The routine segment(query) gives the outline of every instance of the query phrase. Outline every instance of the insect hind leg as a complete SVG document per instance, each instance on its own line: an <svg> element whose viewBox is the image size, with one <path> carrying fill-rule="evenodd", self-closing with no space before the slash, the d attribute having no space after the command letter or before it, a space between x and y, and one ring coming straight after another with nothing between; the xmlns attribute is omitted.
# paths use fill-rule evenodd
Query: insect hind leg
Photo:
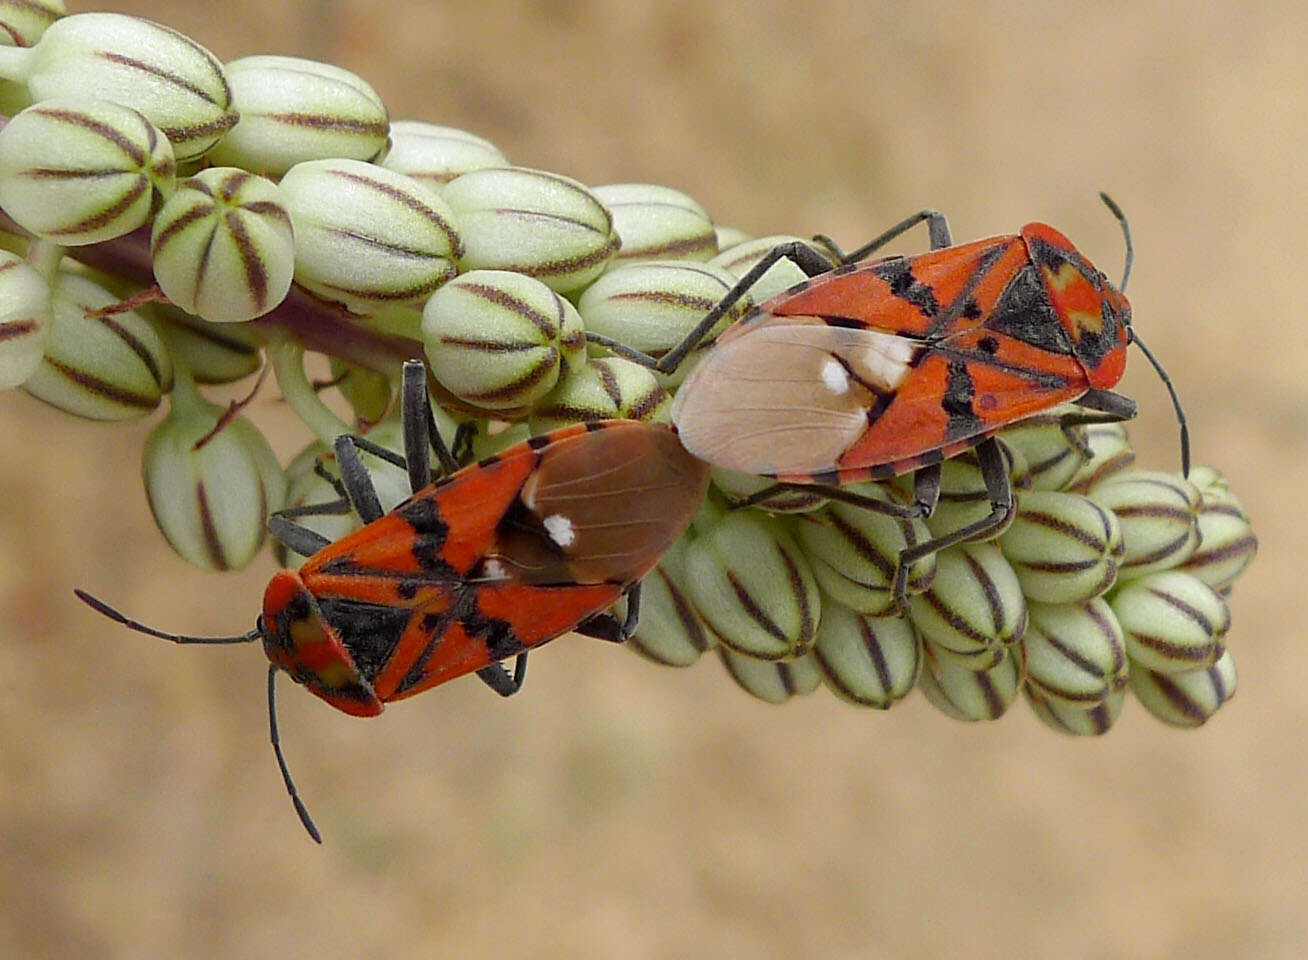
<svg viewBox="0 0 1308 960"><path fill-rule="evenodd" d="M609 612L596 614L582 621L574 628L574 632L592 638L619 643L625 642L633 636L639 625L641 598L641 583L636 583L626 593L626 612L622 621Z"/></svg>
<svg viewBox="0 0 1308 960"><path fill-rule="evenodd" d="M934 209L923 209L891 227L859 248L846 254L826 235L815 236L814 241L828 248L837 258L841 265L859 262L866 259L875 252L921 223L927 222L930 250L942 249L953 245L952 236L946 217Z"/></svg>
<svg viewBox="0 0 1308 960"><path fill-rule="evenodd" d="M763 504L774 495L781 492L799 492L812 493L839 502L867 509L880 514L900 519L916 519L928 517L933 513L939 498L941 479L941 465L937 463L922 467L914 475L914 502L909 505L895 503L860 494L840 486L779 481L739 501L731 502L730 509L736 509Z"/></svg>
<svg viewBox="0 0 1308 960"><path fill-rule="evenodd" d="M520 692L525 682L528 655L525 651L516 657L514 670L511 675L501 663L496 663L476 671L476 676L494 691L504 697L508 697Z"/></svg>

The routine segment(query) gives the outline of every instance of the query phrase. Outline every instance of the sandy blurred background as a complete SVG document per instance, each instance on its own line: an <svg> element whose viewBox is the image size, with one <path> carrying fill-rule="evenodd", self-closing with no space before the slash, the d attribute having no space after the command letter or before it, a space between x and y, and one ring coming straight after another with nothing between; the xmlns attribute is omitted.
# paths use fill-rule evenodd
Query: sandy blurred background
<svg viewBox="0 0 1308 960"><path fill-rule="evenodd" d="M945 719L918 697L888 714L856 711L823 692L777 709L738 692L711 657L685 672L657 668L622 650L570 638L536 657L527 691L506 704L470 679L397 706L376 721L353 721L285 685L280 716L291 766L328 842L318 850L296 824L267 744L262 657L257 649L178 650L111 626L72 599L73 585L91 587L146 621L192 634L247 630L272 561L222 580L187 568L154 533L137 473L146 424L107 428L65 418L16 393L0 397L0 617L0 955L55 957L1188 957L1294 957L1308 950L1304 628L1296 579L1308 533L1300 485L1308 435L1308 357L1303 327L1308 16L1300 3L936 3L726 4L581 0L519 2L115 0L114 8L167 21L225 58L274 51L325 59L361 73L400 117L462 126L492 139L515 161L598 183L648 180L688 190L720 220L754 233L827 231L849 246L928 203L947 212L960 241L1052 221L1113 276L1120 270L1121 236L1095 194L1110 189L1131 216L1139 254L1130 292L1137 325L1174 374L1192 417L1197 461L1220 464L1256 522L1263 553L1233 599L1240 693L1205 730L1168 730L1131 702L1109 737L1084 743L1050 733L1021 704L999 723L969 727ZM1155 466L1175 467L1174 425L1161 388L1137 356L1124 386L1145 411L1133 434ZM286 454L304 437L267 402L257 413Z"/></svg>

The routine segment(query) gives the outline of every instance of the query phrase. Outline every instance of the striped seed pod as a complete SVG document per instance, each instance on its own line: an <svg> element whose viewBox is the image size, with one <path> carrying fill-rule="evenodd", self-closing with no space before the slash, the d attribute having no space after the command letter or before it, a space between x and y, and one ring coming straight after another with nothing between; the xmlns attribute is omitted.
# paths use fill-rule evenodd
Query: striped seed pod
<svg viewBox="0 0 1308 960"><path fill-rule="evenodd" d="M813 645L822 604L810 566L783 524L756 511L716 513L710 504L696 521L685 555L685 588L700 616L725 646L748 657L772 661L796 659Z"/></svg>
<svg viewBox="0 0 1308 960"><path fill-rule="evenodd" d="M995 545L988 543L966 543L938 552L936 577L925 592L909 597L909 616L922 639L932 644L938 657L975 670L989 669L1003 660L1009 647L1020 642L1025 634L1028 618L1027 606L1016 576Z"/></svg>
<svg viewBox="0 0 1308 960"><path fill-rule="evenodd" d="M28 393L72 415L94 420L120 421L135 419L152 411L172 385L171 359L155 329L139 314L131 310L104 316L87 316L92 312L118 303L118 298L82 275L60 272L52 287L52 322L41 363L23 386Z"/></svg>
<svg viewBox="0 0 1308 960"><path fill-rule="evenodd" d="M0 250L0 391L19 386L32 375L40 363L51 324L51 294L49 286L39 272L20 257L8 251Z"/></svg>
<svg viewBox="0 0 1308 960"><path fill-rule="evenodd" d="M65 246L83 245L113 239L135 230L153 216L174 188L175 165L172 147L161 131L140 112L118 104L83 96L65 96L42 101L19 112L0 131L0 205L13 220L32 233Z"/></svg>
<svg viewBox="0 0 1308 960"><path fill-rule="evenodd" d="M606 272L585 289L578 300L578 309L588 331L607 337L657 358L676 346L734 285L734 278L719 267L688 261L653 261L621 265ZM656 374L661 384L670 389L681 383L716 337L752 309L753 303L747 295L736 302L673 374ZM593 350L601 356L608 351L598 346Z"/></svg>
<svg viewBox="0 0 1308 960"><path fill-rule="evenodd" d="M64 0L0 0L0 44L18 47L29 47L34 45L53 22L67 13Z"/></svg>
<svg viewBox="0 0 1308 960"><path fill-rule="evenodd" d="M275 179L303 161L332 159L375 160L386 150L389 126L386 107L372 87L355 74L333 65L295 57L255 55L228 62L226 71L240 120L211 151L209 159L212 164L240 167Z"/></svg>
<svg viewBox="0 0 1308 960"><path fill-rule="evenodd" d="M821 677L808 656L782 662L769 662L736 653L723 644L717 648L724 667L731 678L747 693L765 702L778 705L783 704L793 697L811 694L821 683Z"/></svg>
<svg viewBox="0 0 1308 960"><path fill-rule="evenodd" d="M698 615L685 588L685 557L688 541L683 536L664 555L658 566L642 580L640 617L636 631L625 644L628 648L650 660L668 666L684 667L695 663L701 655L714 645L715 639ZM625 601L616 608L619 617L626 614Z"/></svg>
<svg viewBox="0 0 1308 960"><path fill-rule="evenodd" d="M1230 625L1230 612L1225 600L1204 582L1188 574L1172 571L1164 571L1128 581L1116 591L1109 601L1124 633L1127 652L1133 661L1150 670L1171 673L1204 668L1215 662L1223 652L1225 635Z"/></svg>
<svg viewBox="0 0 1308 960"><path fill-rule="evenodd" d="M1153 671L1137 663L1131 663L1130 687L1142 705L1159 720L1176 727L1197 727L1202 725L1227 701L1233 697L1237 684L1236 665L1228 650L1222 654L1215 663L1205 668L1178 672Z"/></svg>
<svg viewBox="0 0 1308 960"><path fill-rule="evenodd" d="M989 515L991 511L990 496L976 455L972 450L943 461L939 499L935 509L925 521L930 534L937 537L947 535ZM1007 464L1006 473L1010 478L1014 491L1028 487L1026 461L1001 439L999 446ZM984 536L984 540L994 540L1010 527L1016 511L1012 511L1004 524ZM906 493L912 490L912 475L907 475L898 479L897 484Z"/></svg>
<svg viewBox="0 0 1308 960"><path fill-rule="evenodd" d="M419 121L395 121L390 124L391 147L380 165L411 177L438 191L448 182L458 176L475 170L508 165L508 161L500 150L487 140L462 130Z"/></svg>
<svg viewBox="0 0 1308 960"><path fill-rule="evenodd" d="M1258 543L1250 523L1239 502L1230 492L1225 479L1213 467L1202 466L1193 468L1188 479L1201 491L1201 502L1197 520L1201 545L1178 569L1199 578L1219 592L1230 587L1252 561L1257 551Z"/></svg>
<svg viewBox="0 0 1308 960"><path fill-rule="evenodd" d="M793 527L818 582L827 595L855 612L870 616L881 616L894 612L895 598L891 589L899 562L899 555L906 548L931 538L925 524L919 519L905 520L883 515L861 507L835 502L819 512L797 515ZM936 574L937 556L933 554L916 561L908 572L907 589L910 594L927 590ZM887 488L876 483L859 486L859 492L889 502L896 502Z"/></svg>
<svg viewBox="0 0 1308 960"><path fill-rule="evenodd" d="M230 88L220 62L206 49L175 30L147 20L114 13L80 13L54 21L31 49L0 48L0 76L24 82L34 102L65 96L85 98L87 90L102 99L130 107L145 115L168 139L178 162L200 157L237 121Z"/></svg>
<svg viewBox="0 0 1308 960"><path fill-rule="evenodd" d="M1114 512L1122 531L1124 552L1119 569L1119 578L1124 579L1178 566L1192 555L1199 543L1199 533L1196 521L1200 506L1200 493L1194 485L1177 475L1162 472L1130 469L1119 472L1096 484L1086 495L1100 505Z"/></svg>
<svg viewBox="0 0 1308 960"><path fill-rule="evenodd" d="M1018 492L1018 513L1009 529L999 540L999 546L1016 573L1023 592L1029 600L1048 603L1080 603L1106 592L1115 582L1124 548L1121 529L1114 514L1083 496L1062 492L1033 490Z"/></svg>
<svg viewBox="0 0 1308 960"><path fill-rule="evenodd" d="M171 302L188 312L217 323L237 323L253 319L277 307L289 292L298 245L287 209L275 184L261 177L232 167L213 167L183 181L153 222L151 242L155 280Z"/></svg>
<svg viewBox="0 0 1308 960"><path fill-rule="evenodd" d="M198 384L221 384L241 379L257 371L261 367L263 338L257 326L210 322L170 304L153 304L145 308L161 321L170 353L185 367Z"/></svg>
<svg viewBox="0 0 1308 960"><path fill-rule="evenodd" d="M1080 428L1086 447L1090 452L1063 487L1064 491L1084 494L1101 481L1133 466L1135 461L1135 453L1131 446L1125 425L1121 423L1091 424Z"/></svg>
<svg viewBox="0 0 1308 960"><path fill-rule="evenodd" d="M614 226L621 244L615 263L654 260L707 261L718 253L716 234L708 212L687 194L666 186L628 183L607 185L594 188L594 192L612 213Z"/></svg>
<svg viewBox="0 0 1308 960"><path fill-rule="evenodd" d="M828 598L824 598L821 621L810 657L830 690L841 699L854 705L886 709L912 692L916 685L922 662L922 645L909 620L902 617L869 617L858 614Z"/></svg>
<svg viewBox="0 0 1308 960"><path fill-rule="evenodd" d="M1028 702L1036 716L1047 726L1058 732L1075 736L1098 736L1108 732L1119 716L1125 699L1125 689L1120 689L1108 696L1103 702L1087 709L1071 706L1066 703L1050 698L1046 699L1028 684L1024 689Z"/></svg>
<svg viewBox="0 0 1308 960"><path fill-rule="evenodd" d="M669 421L670 397L648 368L620 358L611 357L590 360L570 368L556 387L533 407L529 421L532 434L540 434L574 422L621 418L665 422Z"/></svg>
<svg viewBox="0 0 1308 960"><path fill-rule="evenodd" d="M1025 463L1030 487L1039 490L1060 490L1083 464L1084 427L1062 428L1061 416L1076 409L1070 405L1063 405L1045 413L1029 417L1001 431L998 435L1006 447L1017 452ZM1069 432L1076 442L1070 442Z"/></svg>
<svg viewBox="0 0 1308 960"><path fill-rule="evenodd" d="M771 513L806 513L821 509L830 502L827 498L808 489L791 488L777 491L755 505L756 508ZM724 495L728 503L735 503L743 500L774 484L774 480L770 478L713 467L711 471L712 482Z"/></svg>
<svg viewBox="0 0 1308 960"><path fill-rule="evenodd" d="M366 312L374 305L422 302L458 273L455 264L463 251L453 212L439 196L416 180L375 165L351 159L305 161L288 170L278 187L293 224L295 236L295 280L322 298L343 302L359 312Z"/></svg>
<svg viewBox="0 0 1308 960"><path fill-rule="evenodd" d="M1128 665L1123 633L1110 606L1100 597L1081 604L1048 604L1032 602L1028 605L1029 623L1023 642L1027 685L1042 703L1084 711L1097 707L1126 688Z"/></svg>
<svg viewBox="0 0 1308 960"><path fill-rule="evenodd" d="M733 245L708 261L711 266L722 268L738 280L777 246L802 239L792 235L772 235L747 241ZM762 275L748 290L755 303L760 303L794 285L807 280L807 275L793 262L784 259L777 262Z"/></svg>
<svg viewBox="0 0 1308 960"><path fill-rule="evenodd" d="M580 366L586 351L581 318L573 305L538 280L508 271L477 270L458 277L430 296L423 309L422 336L433 376L442 387L459 400L477 409L502 411L502 415L519 415L553 389L561 376Z"/></svg>
<svg viewBox="0 0 1308 960"><path fill-rule="evenodd" d="M590 189L566 176L520 167L503 167L471 171L447 183L441 195L455 212L466 247L460 270L491 269L509 270L534 277L562 294L584 287L604 270L620 244L609 211Z"/></svg>
<svg viewBox="0 0 1308 960"><path fill-rule="evenodd" d="M942 655L938 649L928 642L923 644L923 667L918 678L918 686L931 704L953 719L969 722L999 719L1016 700L1022 681L1023 670L1018 647L1004 650L996 665L977 671L961 664L954 658Z"/></svg>
<svg viewBox="0 0 1308 960"><path fill-rule="evenodd" d="M731 226L715 225L715 233L719 255L736 246L752 239L751 235L740 229Z"/></svg>

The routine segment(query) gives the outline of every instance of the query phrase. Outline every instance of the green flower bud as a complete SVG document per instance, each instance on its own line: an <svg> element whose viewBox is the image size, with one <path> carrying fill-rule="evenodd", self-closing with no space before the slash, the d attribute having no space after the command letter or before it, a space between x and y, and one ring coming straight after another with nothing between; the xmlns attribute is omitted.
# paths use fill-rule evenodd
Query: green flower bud
<svg viewBox="0 0 1308 960"><path fill-rule="evenodd" d="M1237 682L1235 662L1229 652L1224 652L1213 664L1205 668L1178 672L1157 672L1133 662L1130 671L1130 686L1136 697L1145 708L1158 719L1173 726L1196 727L1203 725L1235 693Z"/></svg>
<svg viewBox="0 0 1308 960"><path fill-rule="evenodd" d="M476 170L507 165L508 161L498 148L485 139L461 130L419 121L395 121L390 124L391 149L380 165L418 180L433 189L438 190L455 177Z"/></svg>
<svg viewBox="0 0 1308 960"><path fill-rule="evenodd" d="M332 65L295 57L260 55L241 58L227 64L226 71L240 120L211 151L209 161L217 165L239 167L275 178L304 161L348 158L361 161L376 159L386 148L389 126L386 108L373 88L355 74Z"/></svg>
<svg viewBox="0 0 1308 960"><path fill-rule="evenodd" d="M729 226L715 225L715 233L719 254L724 253L728 250L751 239L751 235L740 229Z"/></svg>
<svg viewBox="0 0 1308 960"><path fill-rule="evenodd" d="M935 509L925 524L933 537L945 536L991 514L990 498L975 451L967 451L943 462L939 500ZM1002 441L999 445L1007 464L1006 473L1011 477L1014 488L1028 486L1026 462ZM985 536L983 540L994 540L1011 526L1014 511L1003 525ZM912 489L912 475L907 475L898 479L899 487L906 492Z"/></svg>
<svg viewBox="0 0 1308 960"><path fill-rule="evenodd" d="M617 261L666 260L705 261L718 254L717 242L713 224L706 210L687 194L671 188L657 185L628 183L596 187L593 191L612 213L614 226L620 241Z"/></svg>
<svg viewBox="0 0 1308 960"><path fill-rule="evenodd" d="M1115 592L1110 602L1125 635L1127 653L1133 661L1150 670L1171 673L1204 668L1215 662L1223 652L1225 635L1230 625L1230 616L1226 601L1207 584L1191 575L1174 571L1163 571L1129 581Z"/></svg>
<svg viewBox="0 0 1308 960"><path fill-rule="evenodd" d="M713 467L710 473L715 486L725 494L728 503L739 502L774 484L774 479ZM786 489L778 491L756 505L759 509L774 513L804 513L822 509L829 501L826 497L806 489Z"/></svg>
<svg viewBox="0 0 1308 960"><path fill-rule="evenodd" d="M175 551L193 565L210 571L240 569L250 562L264 542L269 513L281 508L286 492L286 482L271 448L253 425L238 415L216 431L225 409L204 399L188 380L179 380L171 399L170 415L148 435L143 454L143 477L150 506L158 527Z"/></svg>
<svg viewBox="0 0 1308 960"><path fill-rule="evenodd" d="M680 343L733 286L734 278L718 267L687 261L656 261L624 264L608 271L582 292L577 304L586 329L658 358ZM672 375L658 374L659 381L669 389L681 383L716 337L748 312L753 304L748 296L742 297L698 345Z"/></svg>
<svg viewBox="0 0 1308 960"><path fill-rule="evenodd" d="M578 289L599 275L617 250L619 242L608 210L588 188L576 181L560 175L519 167L504 167L471 171L449 182L441 194L456 214L466 248L460 270L489 269L509 270L535 277L561 294Z"/></svg>
<svg viewBox="0 0 1308 960"><path fill-rule="evenodd" d="M118 104L86 97L67 96L43 101L20 112L0 130L0 205L16 222L34 234L67 246L90 244L122 236L144 224L173 189L175 169L172 147L162 133L140 113Z"/></svg>
<svg viewBox="0 0 1308 960"><path fill-rule="evenodd" d="M392 392L389 378L378 372L345 362L334 357L329 360L333 383L350 405L359 421L368 424L378 423L385 415L391 404Z"/></svg>
<svg viewBox="0 0 1308 960"><path fill-rule="evenodd" d="M210 321L224 323L242 322L261 316L280 304L289 291L298 247L289 214L274 183L240 169L216 166L182 182L153 222L151 242L154 275L162 291L176 306Z"/></svg>
<svg viewBox="0 0 1308 960"><path fill-rule="evenodd" d="M149 119L168 139L178 162L198 157L238 121L222 65L209 51L181 33L150 21L114 13L83 13L65 17L50 25L32 49L0 48L0 76L25 82L34 102L60 97L85 98L89 90L97 97L135 109Z"/></svg>
<svg viewBox="0 0 1308 960"><path fill-rule="evenodd" d="M561 376L581 367L585 354L585 337L580 316L574 306L540 281L521 274L504 271L477 270L455 278L429 298L423 310L423 340L434 378L452 395L476 408L520 413L550 392Z"/></svg>
<svg viewBox="0 0 1308 960"><path fill-rule="evenodd" d="M534 406L530 421L532 434L540 434L574 422L608 419L631 419L665 422L669 419L670 397L648 368L620 358L593 359L571 369L553 391Z"/></svg>
<svg viewBox="0 0 1308 960"><path fill-rule="evenodd" d="M474 460L480 460L499 453L511 447L528 440L532 434L528 424L523 422L505 424L494 432L489 432L485 429L480 429L472 441L472 455ZM437 411L444 412L440 407L435 407ZM441 435L445 435L444 428Z"/></svg>
<svg viewBox="0 0 1308 960"><path fill-rule="evenodd" d="M1106 733L1117 720L1125 699L1125 689L1119 690L1094 707L1083 709L1051 698L1047 700L1028 686L1024 688L1031 709L1041 721L1058 732L1076 736L1097 736Z"/></svg>
<svg viewBox="0 0 1308 960"><path fill-rule="evenodd" d="M1005 657L1005 648L1021 641L1027 628L1028 612L1016 575L993 543L965 543L938 552L936 575L927 591L909 598L910 618L923 640L933 645L939 658L953 660L972 669L988 669Z"/></svg>
<svg viewBox="0 0 1308 960"><path fill-rule="evenodd" d="M1250 523L1238 500L1231 494L1224 478L1212 467L1201 466L1193 468L1188 479L1199 489L1202 497L1197 522L1201 545L1178 569L1195 576L1220 592L1230 586L1253 560L1258 544Z"/></svg>
<svg viewBox="0 0 1308 960"><path fill-rule="evenodd" d="M1110 606L1101 598L1095 598L1081 605L1030 603L1028 627L1023 641L1027 684L1043 703L1084 712L1103 703L1126 688L1128 665L1123 633Z"/></svg>
<svg viewBox="0 0 1308 960"><path fill-rule="evenodd" d="M695 610L685 588L685 556L689 541L683 537L670 548L658 565L642 582L640 617L636 631L627 642L627 647L647 658L663 665L682 667L691 665L706 651L714 645L714 639ZM624 604L619 615L626 615Z"/></svg>
<svg viewBox="0 0 1308 960"><path fill-rule="evenodd" d="M258 329L252 326L226 323L212 323L169 304L154 304L154 315L163 320L169 352L189 371L196 383L219 384L239 380L257 371L261 367L263 339Z"/></svg>
<svg viewBox="0 0 1308 960"><path fill-rule="evenodd" d="M343 159L299 163L285 175L278 186L295 229L295 281L324 298L341 301L365 313L372 304L421 302L458 273L454 263L463 251L452 211L440 197L414 179L362 161Z"/></svg>
<svg viewBox="0 0 1308 960"><path fill-rule="evenodd" d="M930 642L923 645L923 667L918 678L918 686L931 704L953 719L970 722L999 719L1016 699L1022 680L1022 667L1019 647L1002 651L998 663L985 669L975 670L963 665L954 658L942 655Z"/></svg>
<svg viewBox="0 0 1308 960"><path fill-rule="evenodd" d="M800 239L790 235L773 235L739 243L708 261L710 265L722 268L738 280L743 276L777 246ZM810 279L799 267L789 260L781 259L770 268L750 287L748 291L754 302L760 304L795 284Z"/></svg>
<svg viewBox="0 0 1308 960"><path fill-rule="evenodd" d="M1113 511L1122 530L1124 552L1119 571L1121 579L1178 566L1192 555L1200 540L1196 520L1200 505L1200 494L1194 485L1176 475L1155 471L1123 470L1096 484L1087 495L1097 503Z"/></svg>
<svg viewBox="0 0 1308 960"><path fill-rule="evenodd" d="M1080 430L1090 454L1089 458L1084 460L1064 486L1064 491L1084 494L1101 481L1132 466L1135 461L1135 454L1130 445L1125 425L1120 423L1085 425Z"/></svg>
<svg viewBox="0 0 1308 960"><path fill-rule="evenodd" d="M1031 490L1017 493L1018 513L1009 529L999 540L999 546L1016 573L1024 594L1031 600L1047 603L1080 603L1103 593L1114 584L1124 547L1121 529L1113 513L1080 495L1051 491Z"/></svg>
<svg viewBox="0 0 1308 960"><path fill-rule="evenodd" d="M809 695L820 685L822 679L807 656L784 662L763 661L736 653L725 646L718 646L718 652L728 673L737 684L749 694L768 703L781 705L794 696Z"/></svg>
<svg viewBox="0 0 1308 960"><path fill-rule="evenodd" d="M52 323L41 364L23 386L29 394L71 414L93 420L132 420L151 412L172 384L172 365L164 344L152 326L134 310L91 318L86 314L118 303L118 298L90 280L74 273L60 272L52 288Z"/></svg>
<svg viewBox="0 0 1308 960"><path fill-rule="evenodd" d="M34 373L40 363L51 324L51 297L50 288L40 273L20 257L7 251L0 251L0 390L6 390L22 384Z"/></svg>
<svg viewBox="0 0 1308 960"><path fill-rule="evenodd" d="M764 660L792 660L804 654L815 640L821 605L816 582L797 544L781 523L756 511L737 511L711 519L698 518L685 557L685 588L700 615L725 646L746 656Z"/></svg>
<svg viewBox="0 0 1308 960"><path fill-rule="evenodd" d="M999 435L1005 445L1020 454L1027 466L1026 473L1034 490L1059 490L1067 483L1083 464L1082 451L1072 444L1060 424L1060 416L1077 408L1064 404L1048 412L1029 417L1001 431ZM1084 434L1084 427L1073 428L1077 436Z"/></svg>
<svg viewBox="0 0 1308 960"><path fill-rule="evenodd" d="M922 646L909 621L901 617L869 617L858 614L825 597L816 642L810 657L829 689L838 697L855 705L886 709L912 692L916 685L922 662Z"/></svg>
<svg viewBox="0 0 1308 960"><path fill-rule="evenodd" d="M55 20L67 14L64 0L0 0L0 44L21 47L32 47Z"/></svg>
<svg viewBox="0 0 1308 960"><path fill-rule="evenodd" d="M899 562L899 554L907 547L931 538L922 520L901 520L845 503L834 502L820 512L797 515L794 528L818 582L828 596L856 612L868 616L881 616L894 612L896 600L891 589ZM907 589L909 593L918 593L928 588L936 571L936 555L929 555L916 562L908 572ZM859 492L883 501L897 502L885 486L874 484L859 486Z"/></svg>

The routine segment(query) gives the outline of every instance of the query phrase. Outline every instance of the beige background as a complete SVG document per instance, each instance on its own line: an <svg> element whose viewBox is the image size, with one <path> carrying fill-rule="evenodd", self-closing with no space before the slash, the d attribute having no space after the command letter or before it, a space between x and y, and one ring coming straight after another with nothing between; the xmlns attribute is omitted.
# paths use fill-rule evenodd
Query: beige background
<svg viewBox="0 0 1308 960"><path fill-rule="evenodd" d="M168 21L228 58L264 51L315 56L358 71L379 89L394 115L458 125L492 138L513 160L597 183L649 180L688 190L722 221L756 232L825 230L850 246L925 204L948 211L959 240L1014 230L1030 218L1052 221L1112 275L1120 269L1121 239L1095 193L1109 188L1131 216L1139 254L1131 291L1137 326L1168 364L1190 408L1198 462L1220 463L1257 524L1264 551L1233 599L1240 694L1204 731L1165 729L1132 702L1109 737L1082 743L1048 732L1021 706L997 724L966 727L938 715L919 697L888 714L861 712L823 693L774 709L739 693L712 658L687 671L660 670L621 650L568 638L536 658L527 692L508 704L467 680L358 722L286 687L281 717L291 765L329 843L317 850L295 823L266 742L262 658L256 649L181 650L114 628L72 600L73 585L97 589L140 617L172 630L227 633L248 629L271 561L224 579L189 570L154 534L137 473L145 425L101 426L65 419L19 393L0 397L0 616L0 955L75 957L878 957L1295 957L1308 949L1305 903L1305 629L1301 621L1307 364L1303 328L1307 31L1301 3L851 3L531 2L114 2L116 8ZM1124 385L1145 410L1134 436L1154 466L1174 466L1174 426L1161 388L1137 357ZM256 412L286 454L302 437L271 402Z"/></svg>

